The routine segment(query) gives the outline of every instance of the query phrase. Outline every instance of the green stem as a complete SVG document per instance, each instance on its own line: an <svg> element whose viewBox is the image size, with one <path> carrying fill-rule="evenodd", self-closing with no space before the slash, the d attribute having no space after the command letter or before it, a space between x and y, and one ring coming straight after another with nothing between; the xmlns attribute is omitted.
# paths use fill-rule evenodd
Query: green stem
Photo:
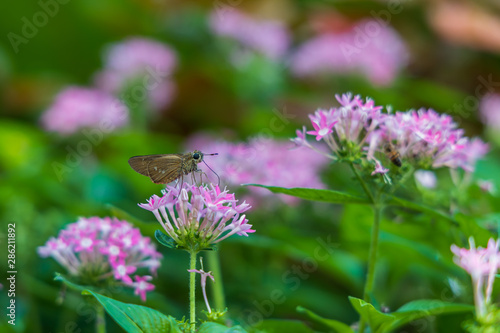
<svg viewBox="0 0 500 333"><path fill-rule="evenodd" d="M371 296L373 292L373 288L375 279L375 272L377 256L378 252L379 232L380 228L381 216L383 207L377 204L373 204L374 215L374 219L371 232L371 237L369 253L368 262L368 267L366 279L363 296L364 301L368 303L372 303ZM361 320L359 331L361 333L363 333L365 328L365 324L364 320Z"/></svg>
<svg viewBox="0 0 500 333"><path fill-rule="evenodd" d="M96 327L96 332L99 333L106 333L105 317L105 313L104 308L101 304L96 304L96 323L95 321Z"/></svg>
<svg viewBox="0 0 500 333"><path fill-rule="evenodd" d="M359 182L363 188L363 189L369 198L370 198L371 202L375 204L375 200L365 181L363 179L354 166L353 162L349 163L351 170L352 170Z"/></svg>
<svg viewBox="0 0 500 333"><path fill-rule="evenodd" d="M190 293L189 297L190 305L190 332L194 333L196 328L196 314L195 310L196 306L195 295L195 281L196 273L194 272L190 272ZM192 270L196 269L196 265L197 251L191 249L190 254L190 270Z"/></svg>
<svg viewBox="0 0 500 333"><path fill-rule="evenodd" d="M224 287L223 289L222 277L218 252L214 251L208 251L207 257L208 261L209 267L215 279L215 283L211 285L213 285L213 294L215 306L215 310L222 311L226 308L225 302Z"/></svg>

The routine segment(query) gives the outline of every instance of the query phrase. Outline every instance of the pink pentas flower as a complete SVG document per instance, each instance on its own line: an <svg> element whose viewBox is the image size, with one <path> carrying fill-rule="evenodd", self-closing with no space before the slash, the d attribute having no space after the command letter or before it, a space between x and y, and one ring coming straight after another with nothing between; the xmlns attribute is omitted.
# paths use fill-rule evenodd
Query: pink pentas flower
<svg viewBox="0 0 500 333"><path fill-rule="evenodd" d="M350 30L339 33L327 33L314 37L300 45L291 57L290 62L292 73L298 77L306 77L331 74L344 74L359 73L365 76L375 85L388 85L394 80L400 70L407 65L409 56L405 45L399 34L390 26L381 24L374 20L365 20L356 24Z"/></svg>
<svg viewBox="0 0 500 333"><path fill-rule="evenodd" d="M120 101L109 93L98 89L70 86L61 91L55 98L53 103L43 114L41 118L41 123L44 129L51 132L57 132L64 135L73 134L82 129L93 128L99 129L103 132L107 132L115 130L128 124L129 118L129 112L126 106Z"/></svg>
<svg viewBox="0 0 500 333"><path fill-rule="evenodd" d="M83 283L90 283L97 281L104 282L109 284L118 282L128 286L133 286L133 278L137 281L141 279L142 270L154 275L159 266L162 255L158 252L148 237L142 236L139 230L126 221L121 221L115 218L89 217L91 218L80 218L77 222L67 225L65 229L61 230L57 238L51 237L44 246L38 247L38 254L42 257L52 257L61 265L68 270L69 274L79 279ZM145 294L141 294L141 298L145 299Z"/></svg>
<svg viewBox="0 0 500 333"><path fill-rule="evenodd" d="M215 279L211 272L205 272L203 269L203 264L201 258L200 259L200 260L202 267L200 270L195 269L191 269L187 272L200 274L201 278L201 285L204 298L208 313L211 313L211 307L210 307L206 293L206 281L208 276L215 283Z"/></svg>
<svg viewBox="0 0 500 333"><path fill-rule="evenodd" d="M383 165L382 160L388 160L387 154L395 155L397 153L400 159L412 163L417 167L425 169L432 168L448 167L453 169L460 168L470 173L474 170L476 162L488 152L488 145L478 138L470 139L464 136L464 131L458 128L450 115L440 114L431 109L424 109L393 113L389 107L385 113L382 106L376 106L375 102L369 98L363 99L358 95L346 94L335 96L340 106L327 110L321 109L309 116L315 131L297 131L298 137L291 140L298 145L307 147L336 161L342 160L357 161L368 161L366 165L375 166L372 175L382 174L385 181L391 182L387 175L389 169ZM306 135L311 135L328 147L330 154L311 146L307 141Z"/></svg>
<svg viewBox="0 0 500 333"><path fill-rule="evenodd" d="M233 194L229 194L226 190L220 191L219 186L207 185L200 186L183 183L180 190L168 185L162 196L167 197L160 209L161 216L156 218L168 236L176 242L178 247L190 250L194 246L199 250L207 248L234 234L247 236L254 231L243 213L251 208L245 203L239 204Z"/></svg>
<svg viewBox="0 0 500 333"><path fill-rule="evenodd" d="M119 259L112 262L111 265L113 268L114 272L114 276L116 280L121 280L126 284L131 284L132 282L132 278L131 280L130 274L134 273L137 269L137 267L130 265L126 264L124 259Z"/></svg>
<svg viewBox="0 0 500 333"><path fill-rule="evenodd" d="M171 80L171 76L177 65L177 58L173 50L168 46L158 41L146 38L138 37L133 37L118 43L113 44L107 47L104 57L104 69L96 74L95 79L95 84L102 89L112 93L118 93L128 85L132 83L137 82L136 90L141 89L146 96L149 103L155 110L163 109L170 103L173 98L175 87Z"/></svg>
<svg viewBox="0 0 500 333"><path fill-rule="evenodd" d="M146 300L146 293L155 289L154 285L148 282L152 280L152 276L137 276L137 274L134 278L135 282L131 283L134 288L134 293L135 295L139 295L142 301L145 302Z"/></svg>
<svg viewBox="0 0 500 333"><path fill-rule="evenodd" d="M488 152L488 145L478 138L470 139L464 136L464 131L458 128L450 115L440 114L431 109L421 109L417 111L398 112L386 118L385 122L380 127L380 132L384 142L390 141L394 143L402 158L414 162L420 167L429 168L449 167L453 169L460 168L468 172L472 172L477 161Z"/></svg>
<svg viewBox="0 0 500 333"><path fill-rule="evenodd" d="M333 133L332 129L334 125L339 121L335 120L330 116L329 111L322 110L318 110L314 115L309 116L311 120L313 126L315 130L313 131L308 131L307 134L316 135L316 140L318 141L330 134Z"/></svg>
<svg viewBox="0 0 500 333"><path fill-rule="evenodd" d="M271 59L276 60L284 56L289 46L290 42L289 34L285 26L281 22L266 20L257 20L235 9L221 11L215 11L210 15L209 24L213 32L217 35L232 39L238 42L243 46L260 53Z"/></svg>
<svg viewBox="0 0 500 333"><path fill-rule="evenodd" d="M320 174L323 168L329 163L329 159L313 150L317 146L306 142L305 128L299 135L301 135L301 146L297 146L288 141L257 138L252 139L248 142L234 142L224 141L208 135L200 134L192 137L187 144L187 149L200 149L204 151L218 152L219 155L206 161L209 166L220 175L222 184L237 186L250 183L284 187L305 187L322 188L326 186L321 182ZM276 197L288 204L298 204L299 198L283 195L276 196L266 189L254 187L247 187L248 193L245 200L255 205L275 202ZM217 177L208 169L202 165L200 165L210 181L217 182Z"/></svg>
<svg viewBox="0 0 500 333"><path fill-rule="evenodd" d="M491 295L496 274L500 268L500 239L496 240L490 239L486 248L478 247L475 246L474 237L469 237L470 249L460 248L455 245L451 245L451 250L454 254L454 262L468 272L471 276L472 282L474 289L474 296L476 311L478 317L484 317L491 299Z"/></svg>
<svg viewBox="0 0 500 333"><path fill-rule="evenodd" d="M371 175L380 174L384 174L388 171L375 156L373 152L380 147L380 136L376 131L379 125L384 122L387 115L382 113L382 107L376 106L373 100L369 98L362 100L360 96L359 97L349 93L335 96L340 105L339 107L335 107L328 110L319 110L309 117L314 128L318 130L318 126L323 120L324 127L328 130L306 132L307 134L316 136L316 140L321 141L327 146L330 152L326 153L317 149L313 149L333 160L339 160L348 156L358 158L364 154L367 158L376 167ZM300 139L301 142L306 139ZM299 139L291 139L296 141Z"/></svg>

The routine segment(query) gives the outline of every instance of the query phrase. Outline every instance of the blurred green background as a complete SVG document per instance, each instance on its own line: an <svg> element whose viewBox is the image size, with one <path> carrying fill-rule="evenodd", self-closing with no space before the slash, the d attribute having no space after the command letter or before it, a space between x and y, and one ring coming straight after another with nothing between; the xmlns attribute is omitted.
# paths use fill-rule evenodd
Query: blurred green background
<svg viewBox="0 0 500 333"><path fill-rule="evenodd" d="M38 1L4 2L0 3L0 112L0 217L2 222L0 272L5 287L7 223L16 223L17 268L16 303L16 327L7 325L2 314L2 332L93 332L93 325L84 297L68 290L64 304L55 304L61 285L53 280L54 272L64 272L52 259L40 259L35 249L79 216L111 216L110 205L136 216L143 234L152 237L158 226L150 214L135 205L163 188L134 172L126 162L131 155L184 152L186 139L197 133L208 133L235 141L246 141L268 127L275 110L284 110L295 117L281 130L273 133L273 139L288 139L307 122L307 115L317 108L335 106L334 94L348 92L372 97L378 105L391 104L395 110L425 107L452 114L469 136L480 136L491 142L491 152L478 166L473 179L491 180L500 187L498 143L498 130L485 130L478 113L480 98L475 92L483 77L493 81L491 92L500 88L500 42L495 30L500 24L500 7L496 1L463 1L451 6L447 1L401 1L401 11L391 16L391 25L401 36L409 51L409 62L389 85L374 85L362 75L351 73L300 79L291 74L287 57L272 61L258 55L247 67L235 67L230 60L234 45L213 33L208 26L208 15L215 10L239 10L258 20L271 19L281 21L291 33L290 53L304 41L339 21L352 23L388 9L387 1L250 1L74 0L58 5L58 10L32 37L19 44L16 53L8 33L22 34L25 17L30 21L42 8ZM371 208L303 202L293 208L277 200L273 204L250 211L248 217L258 232L247 238L230 239L219 246L229 317L236 323L251 324L258 312L265 318L304 319L294 310L299 304L327 317L351 324L358 319L346 296L361 297L371 224ZM109 45L133 36L149 37L167 45L177 53L178 64L171 78L177 89L171 103L145 126L131 125L108 134L60 180L54 172L53 162L66 163L69 151L83 139L81 133L67 136L47 132L40 126L40 117L53 101L56 94L68 85L92 86L93 75L103 67L103 50ZM376 296L391 311L412 299L433 298L472 303L468 276L452 262L449 246L454 242L462 246L467 236L446 222L411 212L392 209L384 220ZM500 199L473 186L466 193L456 194L446 171L438 171L443 192L408 193L445 207L454 199L480 230L471 229L482 241L496 232ZM179 318L188 313L187 253L161 248L165 258L154 282L157 288L149 297L146 305ZM460 332L461 317L443 316L407 325L405 332ZM360 193L347 168L332 164L321 176L328 188ZM313 258L320 239L330 239L337 246L332 256L304 275L295 271ZM286 301L264 310L274 290L283 290ZM126 302L141 302L129 292L121 292L113 296ZM108 318L108 332L122 331ZM3 288L0 299L3 310L8 299ZM247 190L233 187L229 190L243 194ZM462 115L456 107L466 104ZM459 21L466 17L475 22Z"/></svg>

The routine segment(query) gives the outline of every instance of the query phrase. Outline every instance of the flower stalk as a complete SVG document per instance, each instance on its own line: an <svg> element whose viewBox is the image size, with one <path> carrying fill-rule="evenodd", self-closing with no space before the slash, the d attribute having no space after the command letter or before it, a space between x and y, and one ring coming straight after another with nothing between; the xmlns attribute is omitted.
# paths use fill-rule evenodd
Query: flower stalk
<svg viewBox="0 0 500 333"><path fill-rule="evenodd" d="M105 315L104 308L101 304L96 304L96 322L95 320L96 328L96 333L106 333Z"/></svg>
<svg viewBox="0 0 500 333"><path fill-rule="evenodd" d="M190 314L190 332L194 333L196 329L196 308L195 289L196 291L195 285L196 275L195 271L196 269L196 265L197 251L193 250L188 251L190 255L189 284L189 292Z"/></svg>

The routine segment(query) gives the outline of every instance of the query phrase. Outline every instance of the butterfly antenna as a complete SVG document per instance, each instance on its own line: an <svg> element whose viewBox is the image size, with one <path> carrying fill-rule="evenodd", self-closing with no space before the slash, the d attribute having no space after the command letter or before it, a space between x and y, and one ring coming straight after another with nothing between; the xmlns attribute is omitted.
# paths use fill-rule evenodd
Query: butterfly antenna
<svg viewBox="0 0 500 333"><path fill-rule="evenodd" d="M218 174L204 161L202 162L217 176L218 180L218 185L220 185L220 178ZM214 154L217 155L217 154L218 153ZM210 153L209 155L211 155Z"/></svg>

